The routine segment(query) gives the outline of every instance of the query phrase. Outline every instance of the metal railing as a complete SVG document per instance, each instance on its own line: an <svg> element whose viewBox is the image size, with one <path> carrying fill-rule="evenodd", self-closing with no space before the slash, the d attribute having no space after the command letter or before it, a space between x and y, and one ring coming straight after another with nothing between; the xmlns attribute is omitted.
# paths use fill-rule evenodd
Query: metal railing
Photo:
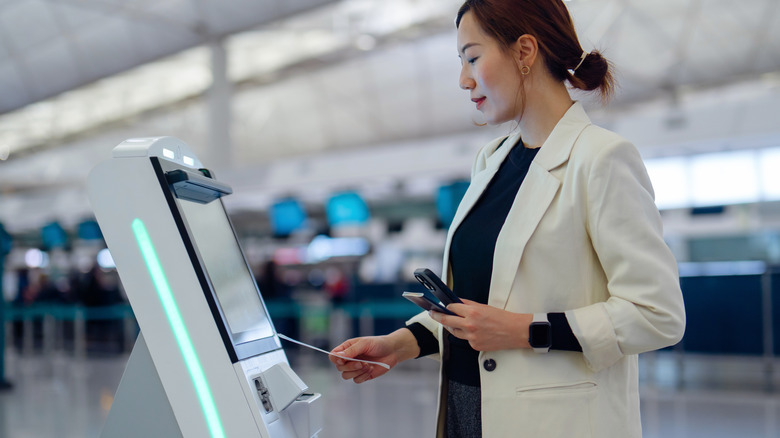
<svg viewBox="0 0 780 438"><path fill-rule="evenodd" d="M44 354L66 350L65 338L70 334L72 341L72 352L78 359L86 356L88 347L87 324L91 321L123 321L123 351L130 351L138 332L138 327L131 306L127 304L97 307L51 304L35 304L23 307L5 306L4 310L6 329L7 346L14 345L13 339L21 337L21 354L31 354L38 346ZM322 314L329 318L336 314L349 319L359 321L359 335L374 335L374 324L377 319L405 319L417 313L419 309L412 304L398 299L322 306L293 301L265 302L272 320L293 319L303 328L303 320L314 313ZM16 332L20 326L21 334Z"/></svg>

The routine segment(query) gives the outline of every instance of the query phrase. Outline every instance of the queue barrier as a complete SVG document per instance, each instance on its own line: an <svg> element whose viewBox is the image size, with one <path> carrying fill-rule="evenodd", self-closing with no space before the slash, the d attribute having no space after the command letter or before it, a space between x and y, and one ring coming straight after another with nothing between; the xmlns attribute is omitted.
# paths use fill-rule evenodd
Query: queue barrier
<svg viewBox="0 0 780 438"><path fill-rule="evenodd" d="M130 351L137 334L137 327L132 309L129 304L94 307L54 304L35 304L27 306L5 306L4 311L6 325L6 336L10 337L14 335L13 322L21 322L22 330L22 353L29 353L33 351L35 346L35 323L40 322L42 329L42 349L45 354L64 348L65 323L72 323L73 351L76 357L86 357L87 345L87 322L92 321L124 321L123 327L124 351Z"/></svg>
<svg viewBox="0 0 780 438"><path fill-rule="evenodd" d="M47 353L64 348L65 322L72 324L73 350L75 357L85 357L87 350L87 322L120 320L124 322L124 351L130 351L139 330L130 304L94 307L54 304L36 304L27 306L5 306L4 311L7 337L14 336L13 322L21 322L22 330L22 353L31 353L35 348L35 325L40 321L42 337L41 343L43 352ZM400 320L408 318L417 313L419 309L411 303L398 299L361 302L357 303L345 303L320 309L328 314L339 313L354 321L358 321L360 335L374 335L374 326L377 320L384 319ZM300 323L303 318L310 314L311 306L293 301L267 301L266 305L271 316L275 323L287 319Z"/></svg>
<svg viewBox="0 0 780 438"><path fill-rule="evenodd" d="M678 355L678 374L683 375L685 353L700 354L763 357L766 361L766 382L769 387L773 379L776 358L780 355L780 268L761 265L745 270L744 266L732 262L726 264L737 272L691 272L681 269L681 286L686 307L687 325L684 337L678 345L667 348ZM389 285L386 294L375 294L373 289L362 288L357 300L335 304L329 301L266 300L266 305L275 325L293 324L303 338L307 338L306 318L325 318L324 326L342 323L345 329L322 340L331 346L336 345L347 336L365 336L389 331L377 329L377 323L394 328L420 311L415 305L391 294ZM29 352L34 349L33 322L42 320L44 353L62 347L63 322L71 322L73 327L74 353L78 358L86 355L86 325L88 321L105 320L124 320L125 351L130 351L138 330L130 304L99 307L90 307L68 305L38 304L24 307L4 306L5 321L8 326L20 320L24 329L21 351ZM718 264L699 264L707 269ZM12 330L6 329L6 336L11 336Z"/></svg>
<svg viewBox="0 0 780 438"><path fill-rule="evenodd" d="M721 355L780 356L780 269L763 268L763 272L747 272L724 275L686 275L681 269L681 286L686 306L687 326L683 340L672 349L683 352ZM387 320L396 323L420 312L415 305L400 298L379 297L371 299L372 294L361 294L359 301L348 301L336 304L326 300L313 302L290 300L267 300L266 305L275 324L284 320L297 321L312 315L338 313L354 322L358 328L351 331L360 335L374 335L376 321ZM86 322L100 320L125 320L130 341L134 341L137 328L131 306L126 304L96 307L55 304L36 304L28 306L4 306L6 325L19 320L28 325L33 321L44 321L44 346L54 345L50 335L57 333L57 323L68 321L73 323L77 351L85 346L79 339L84 332ZM27 334L25 345L30 346L32 330L24 330Z"/></svg>

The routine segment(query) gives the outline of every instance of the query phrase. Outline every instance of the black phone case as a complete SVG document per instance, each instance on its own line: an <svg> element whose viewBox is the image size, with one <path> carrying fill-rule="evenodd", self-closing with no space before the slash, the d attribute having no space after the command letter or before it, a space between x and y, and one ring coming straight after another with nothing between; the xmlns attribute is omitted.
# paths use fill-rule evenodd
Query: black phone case
<svg viewBox="0 0 780 438"><path fill-rule="evenodd" d="M424 287L432 292L445 306L454 303L463 303L437 275L427 268L420 268L414 271L414 276Z"/></svg>
<svg viewBox="0 0 780 438"><path fill-rule="evenodd" d="M435 311L443 313L450 315L458 316L439 304L433 301L428 297L424 295L420 296L417 296L405 294L402 296L425 310L430 311Z"/></svg>

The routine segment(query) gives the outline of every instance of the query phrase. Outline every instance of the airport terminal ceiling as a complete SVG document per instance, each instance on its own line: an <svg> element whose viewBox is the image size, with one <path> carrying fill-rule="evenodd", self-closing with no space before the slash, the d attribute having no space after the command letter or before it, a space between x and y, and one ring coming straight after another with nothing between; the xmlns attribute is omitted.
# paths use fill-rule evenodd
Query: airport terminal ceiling
<svg viewBox="0 0 780 438"><path fill-rule="evenodd" d="M480 118L457 85L458 62L454 46L453 16L461 0L276 0L272 1L212 0L129 1L99 0L0 0L0 146L11 150L8 160L0 163L0 220L8 223L11 210L21 213L52 204L85 208L81 186L88 170L124 138L143 135L177 135L192 145L206 163L217 148L208 144L207 117L213 46L217 41L225 49L232 96L231 155L241 181L272 171L269 164L281 161L289 167L305 166L306 157L320 157L404 145L411 148L444 141L459 141L466 161L483 139L510 129L506 127L480 132L472 124ZM625 116L644 121L639 133L650 132L646 145L703 143L705 148L746 147L739 144L725 144L718 138L761 137L755 144L780 144L780 124L768 101L780 93L780 3L775 0L575 0L567 1L585 49L601 49L618 67L620 88L614 102L593 117L617 130L639 124ZM684 114L689 101L705 102L713 116ZM764 122L746 122L739 114L754 114ZM594 100L580 96L593 108Z"/></svg>

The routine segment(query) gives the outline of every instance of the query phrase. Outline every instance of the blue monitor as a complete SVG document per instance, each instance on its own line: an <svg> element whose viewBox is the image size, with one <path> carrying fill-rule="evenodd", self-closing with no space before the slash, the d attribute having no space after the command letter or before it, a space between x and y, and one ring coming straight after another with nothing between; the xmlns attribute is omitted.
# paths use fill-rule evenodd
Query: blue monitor
<svg viewBox="0 0 780 438"><path fill-rule="evenodd" d="M331 226L348 225L359 225L364 224L369 220L370 216L369 208L366 203L360 195L354 192L344 192L332 196L327 203L326 210L328 221Z"/></svg>
<svg viewBox="0 0 780 438"><path fill-rule="evenodd" d="M294 199L287 199L275 203L270 210L270 215L271 227L274 235L281 236L285 236L304 227L307 219L306 213L300 202Z"/></svg>
<svg viewBox="0 0 780 438"><path fill-rule="evenodd" d="M446 229L451 225L458 207L469 186L469 181L457 181L450 184L442 186L438 190L436 202L437 210L440 220Z"/></svg>
<svg viewBox="0 0 780 438"><path fill-rule="evenodd" d="M67 240L67 234L60 224L56 222L51 222L42 228L41 233L44 248L50 249L55 248L62 248L66 246Z"/></svg>
<svg viewBox="0 0 780 438"><path fill-rule="evenodd" d="M102 240L103 236L98 223L94 220L86 220L78 224L77 229L77 235L79 239L86 240Z"/></svg>

